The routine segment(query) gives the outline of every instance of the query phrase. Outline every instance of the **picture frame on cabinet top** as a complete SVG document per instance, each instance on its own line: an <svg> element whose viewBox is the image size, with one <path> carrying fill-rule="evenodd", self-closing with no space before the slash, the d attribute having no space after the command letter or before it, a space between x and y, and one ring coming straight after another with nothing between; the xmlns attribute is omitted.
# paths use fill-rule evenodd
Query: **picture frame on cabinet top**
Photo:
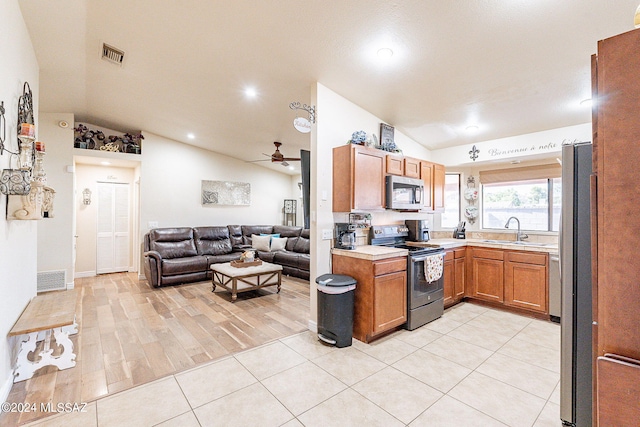
<svg viewBox="0 0 640 427"><path fill-rule="evenodd" d="M383 147L394 144L394 127L389 125L385 123L380 123L380 145Z"/></svg>

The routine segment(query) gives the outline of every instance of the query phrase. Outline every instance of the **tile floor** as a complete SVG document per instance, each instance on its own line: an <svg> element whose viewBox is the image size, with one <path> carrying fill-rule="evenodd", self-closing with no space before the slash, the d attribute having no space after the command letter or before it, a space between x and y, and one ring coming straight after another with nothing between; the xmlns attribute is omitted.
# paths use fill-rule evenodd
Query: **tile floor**
<svg viewBox="0 0 640 427"><path fill-rule="evenodd" d="M559 398L560 326L552 323L465 303L449 309L442 318L414 331L402 330L369 345L354 340L352 347L340 349L323 346L310 331L285 338L89 403L83 412L56 415L29 425L46 426L272 426L457 426L559 426Z"/></svg>

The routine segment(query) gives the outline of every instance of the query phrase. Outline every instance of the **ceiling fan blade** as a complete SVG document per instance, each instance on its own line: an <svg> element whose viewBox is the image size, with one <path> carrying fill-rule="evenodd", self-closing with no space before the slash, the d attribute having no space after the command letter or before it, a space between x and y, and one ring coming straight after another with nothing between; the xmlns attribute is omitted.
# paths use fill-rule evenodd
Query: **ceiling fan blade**
<svg viewBox="0 0 640 427"><path fill-rule="evenodd" d="M300 158L290 158L286 157L281 160L286 161L299 161L302 159Z"/></svg>
<svg viewBox="0 0 640 427"><path fill-rule="evenodd" d="M262 162L271 161L271 159L261 159L257 160L247 161L245 162L251 163L258 162Z"/></svg>

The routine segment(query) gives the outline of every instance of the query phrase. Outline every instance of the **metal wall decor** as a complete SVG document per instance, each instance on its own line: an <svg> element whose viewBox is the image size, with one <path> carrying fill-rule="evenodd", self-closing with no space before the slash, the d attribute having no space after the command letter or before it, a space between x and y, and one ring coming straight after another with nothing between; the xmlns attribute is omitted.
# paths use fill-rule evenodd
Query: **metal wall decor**
<svg viewBox="0 0 640 427"><path fill-rule="evenodd" d="M18 126L17 131L20 142L18 151L19 155L20 168L32 168L35 163L35 150L33 144L35 140L35 128L33 104L33 94L27 81L23 86L23 92L18 101Z"/></svg>
<svg viewBox="0 0 640 427"><path fill-rule="evenodd" d="M294 110L302 110L307 112L309 116L308 119L301 117L296 117L294 120L294 127L299 131L303 133L309 133L311 130L311 124L316 122L316 113L315 106L309 106L305 104L301 104L300 102L293 102L288 106Z"/></svg>
<svg viewBox="0 0 640 427"><path fill-rule="evenodd" d="M474 161L477 159L480 152L479 148L478 150L476 146L477 145L473 145L472 150L469 151L470 158Z"/></svg>
<svg viewBox="0 0 640 427"><path fill-rule="evenodd" d="M23 86L23 93L20 97L18 103L18 124L22 124L25 123L34 125L33 96L28 82L25 82ZM20 133L21 129L18 129L19 134Z"/></svg>
<svg viewBox="0 0 640 427"><path fill-rule="evenodd" d="M222 181L213 181L203 180L201 190L201 199L202 205L237 205L250 206L250 198L251 188L249 183Z"/></svg>
<svg viewBox="0 0 640 427"><path fill-rule="evenodd" d="M7 195L28 195L31 189L31 180L30 171L25 169L3 169L0 175L0 193Z"/></svg>
<svg viewBox="0 0 640 427"><path fill-rule="evenodd" d="M74 147L84 149L126 153L137 154L141 154L141 141L145 138L140 131L136 134L126 133L122 136L112 135L107 136L100 130L93 130L80 123L74 129L75 140L74 141Z"/></svg>
<svg viewBox="0 0 640 427"><path fill-rule="evenodd" d="M475 203L478 198L478 191L475 186L475 179L472 175L467 178L467 187L464 192L464 197L467 201L468 205L465 209L464 214L470 224L474 224L478 216L478 207L475 206Z"/></svg>

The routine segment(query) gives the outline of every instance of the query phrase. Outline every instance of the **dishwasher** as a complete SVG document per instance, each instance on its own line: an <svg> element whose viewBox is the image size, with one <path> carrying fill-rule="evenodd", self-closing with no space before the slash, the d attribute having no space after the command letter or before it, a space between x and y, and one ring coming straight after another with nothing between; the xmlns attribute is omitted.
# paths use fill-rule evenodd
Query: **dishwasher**
<svg viewBox="0 0 640 427"><path fill-rule="evenodd" d="M559 324L561 315L561 285L560 278L559 255L550 255L549 260L548 282L549 286L549 310L550 320Z"/></svg>

